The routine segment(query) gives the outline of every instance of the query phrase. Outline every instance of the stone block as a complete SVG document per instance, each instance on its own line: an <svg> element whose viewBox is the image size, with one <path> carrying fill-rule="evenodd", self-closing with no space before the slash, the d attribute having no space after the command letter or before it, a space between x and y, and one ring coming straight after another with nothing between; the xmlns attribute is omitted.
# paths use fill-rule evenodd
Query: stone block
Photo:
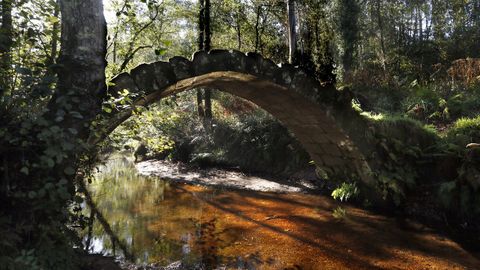
<svg viewBox="0 0 480 270"><path fill-rule="evenodd" d="M209 72L222 71L229 71L230 52L227 50L211 50L208 54L209 68Z"/></svg>
<svg viewBox="0 0 480 270"><path fill-rule="evenodd" d="M192 62L187 59L183 57L176 56L168 60L173 69L177 81L193 77L194 75L192 64Z"/></svg>
<svg viewBox="0 0 480 270"><path fill-rule="evenodd" d="M135 93L139 92L139 90L135 82L131 76L127 73L122 73L117 76L111 80L111 84L108 88L107 93L112 96L114 97L118 97L121 90L127 89L130 93Z"/></svg>
<svg viewBox="0 0 480 270"><path fill-rule="evenodd" d="M295 67L293 65L285 63L282 63L278 73L275 79L277 83L289 88L291 84L293 81L295 71Z"/></svg>
<svg viewBox="0 0 480 270"><path fill-rule="evenodd" d="M324 144L320 144L320 146L323 150L324 152L330 154L328 155L337 156L341 156L341 154L340 150L336 144L330 143L322 143Z"/></svg>
<svg viewBox="0 0 480 270"><path fill-rule="evenodd" d="M210 57L207 52L203 51L199 51L195 53L194 52L192 63L194 75L197 76L209 73L211 72L210 63Z"/></svg>
<svg viewBox="0 0 480 270"><path fill-rule="evenodd" d="M246 69L247 63L247 57L245 53L235 50L230 50L231 51L228 51L229 55L226 61L228 65L228 69L229 71L233 71L241 73L247 73Z"/></svg>
<svg viewBox="0 0 480 270"><path fill-rule="evenodd" d="M246 65L246 71L247 73L252 75L261 77L262 75L261 64L261 60L262 62L263 58L260 54L253 52L249 52L248 54L247 52Z"/></svg>
<svg viewBox="0 0 480 270"><path fill-rule="evenodd" d="M259 59L260 75L261 73L262 78L271 80L272 81L276 83L280 83L277 81L275 81L276 76L278 73L280 69L274 62L269 59L267 59L261 58L263 59Z"/></svg>
<svg viewBox="0 0 480 270"><path fill-rule="evenodd" d="M147 95L155 91L155 88L159 89L156 85L155 72L153 65L149 64L142 64L131 71L131 75L133 79L138 87L140 91L144 91Z"/></svg>
<svg viewBox="0 0 480 270"><path fill-rule="evenodd" d="M318 144L326 144L330 143L329 137L324 134L315 134L313 135L311 140Z"/></svg>
<svg viewBox="0 0 480 270"><path fill-rule="evenodd" d="M166 87L175 83L176 81L176 76L173 68L170 64L169 62L157 62L153 64L156 82L156 86L159 89L155 89L156 91L161 90L162 90Z"/></svg>
<svg viewBox="0 0 480 270"><path fill-rule="evenodd" d="M324 155L322 158L324 164L329 167L331 168L335 168L339 167L339 169L341 169L345 170L346 168L346 162L339 157L335 156L328 155Z"/></svg>

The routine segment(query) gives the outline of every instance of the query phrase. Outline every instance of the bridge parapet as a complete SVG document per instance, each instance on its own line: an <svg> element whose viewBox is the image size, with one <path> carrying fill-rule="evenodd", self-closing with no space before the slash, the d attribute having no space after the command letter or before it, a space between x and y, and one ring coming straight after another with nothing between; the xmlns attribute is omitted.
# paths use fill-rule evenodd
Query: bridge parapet
<svg viewBox="0 0 480 270"><path fill-rule="evenodd" d="M109 93L114 96L120 91L124 89L131 89L135 92L142 90L147 95L153 92L158 91L178 81L189 78L219 71L229 71L252 75L275 83L297 92L306 98L317 103L322 100L327 100L330 102L336 97L337 93L334 87L324 87L317 81L300 68L287 64L278 65L256 53L244 53L233 50L213 50L209 52L200 51L195 53L191 61L185 58L177 56L170 59L169 62L156 62L148 64L143 64L131 70L130 73L123 73L117 76L112 80L113 86L109 88Z"/></svg>

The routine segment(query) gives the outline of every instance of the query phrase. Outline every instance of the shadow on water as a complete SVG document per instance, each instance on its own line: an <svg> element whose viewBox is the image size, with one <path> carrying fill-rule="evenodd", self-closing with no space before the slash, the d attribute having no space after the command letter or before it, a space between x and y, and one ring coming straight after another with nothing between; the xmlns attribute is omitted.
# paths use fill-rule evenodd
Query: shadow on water
<svg viewBox="0 0 480 270"><path fill-rule="evenodd" d="M89 209L85 209L85 215L96 218L90 220L90 226L84 232L84 242L89 251L126 258L140 264L168 265L180 261L188 269L215 269L220 266L224 269L410 269L417 267L424 269L474 269L478 262L452 242L427 233L402 231L391 219L348 206L349 216L342 220L335 220L330 211L338 205L326 197L295 193L281 194L234 190L222 190L169 182L151 177L138 176L131 160L121 157L112 161L101 169L94 182L86 187L88 191L86 199Z"/></svg>
<svg viewBox="0 0 480 270"><path fill-rule="evenodd" d="M88 225L83 234L84 247L91 253L100 253L106 255L119 257L140 264L154 264L165 265L178 261L182 261L183 265L199 267L203 269L212 269L219 265L229 264L242 269L257 269L252 265L259 265L262 261L252 255L249 262L240 257L226 257L219 254L219 249L229 245L230 239L235 239L234 235L241 235L243 228L227 227L215 214L209 213L202 203L194 198L191 192L165 181L156 178L137 175L135 168L130 160L122 157L110 160L105 166L101 167L93 183L80 186L84 190L86 206L85 213L88 217ZM213 197L220 191L210 190L206 196Z"/></svg>

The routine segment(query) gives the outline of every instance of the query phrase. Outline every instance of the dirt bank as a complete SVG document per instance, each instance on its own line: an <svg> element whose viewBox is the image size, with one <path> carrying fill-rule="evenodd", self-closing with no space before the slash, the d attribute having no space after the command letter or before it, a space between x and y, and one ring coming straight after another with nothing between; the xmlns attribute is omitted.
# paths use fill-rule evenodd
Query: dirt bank
<svg viewBox="0 0 480 270"><path fill-rule="evenodd" d="M136 163L136 168L141 175L149 176L152 175L174 182L215 187L223 187L231 189L240 189L256 191L271 192L309 192L314 190L316 186L315 178L310 175L303 175L289 179L278 177L271 177L250 175L239 171L214 168L201 168L195 167L182 163L173 163L168 161L158 160L150 160Z"/></svg>

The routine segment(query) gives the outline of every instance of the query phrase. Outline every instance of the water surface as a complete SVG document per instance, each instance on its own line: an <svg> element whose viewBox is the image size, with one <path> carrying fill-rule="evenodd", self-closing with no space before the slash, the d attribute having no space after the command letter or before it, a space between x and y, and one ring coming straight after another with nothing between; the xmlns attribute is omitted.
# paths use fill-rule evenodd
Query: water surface
<svg viewBox="0 0 480 270"><path fill-rule="evenodd" d="M89 251L118 256L131 255L136 263L164 265L180 261L189 268L220 269L440 269L474 269L480 262L453 242L430 232L426 229L416 230L401 228L391 219L351 207L344 206L348 214L340 219L332 217L332 210L339 205L329 198L298 193L288 193L282 194L241 190L223 190L169 182L156 178L137 175L133 164L126 159L120 158L112 161L89 187L97 208L108 223L111 234L97 220L94 224Z"/></svg>

